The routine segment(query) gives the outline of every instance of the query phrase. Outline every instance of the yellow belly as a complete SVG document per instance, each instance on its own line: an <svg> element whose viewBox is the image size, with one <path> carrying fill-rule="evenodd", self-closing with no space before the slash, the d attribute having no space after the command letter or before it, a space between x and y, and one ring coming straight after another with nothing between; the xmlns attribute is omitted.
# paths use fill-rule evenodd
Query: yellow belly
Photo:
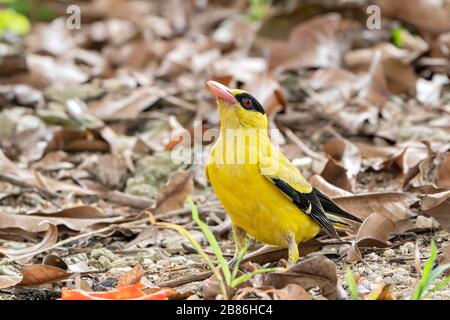
<svg viewBox="0 0 450 320"><path fill-rule="evenodd" d="M286 239L289 234L294 234L297 243L308 240L317 235L320 230L320 226L291 202L280 190L261 174L256 164L236 164L230 165L209 163L207 169L209 179L215 192L234 224L242 228L251 236L257 240L266 244L282 247L287 247L288 243Z"/></svg>

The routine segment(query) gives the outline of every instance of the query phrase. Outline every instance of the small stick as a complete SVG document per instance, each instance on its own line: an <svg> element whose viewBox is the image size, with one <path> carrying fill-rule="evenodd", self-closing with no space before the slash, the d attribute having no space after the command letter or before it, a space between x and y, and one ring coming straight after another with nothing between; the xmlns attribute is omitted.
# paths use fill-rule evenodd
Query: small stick
<svg viewBox="0 0 450 320"><path fill-rule="evenodd" d="M161 282L157 283L157 286L163 288L165 287L170 288L178 287L182 285L194 282L202 281L210 277L213 273L210 271L206 271L193 275L184 277L166 281Z"/></svg>

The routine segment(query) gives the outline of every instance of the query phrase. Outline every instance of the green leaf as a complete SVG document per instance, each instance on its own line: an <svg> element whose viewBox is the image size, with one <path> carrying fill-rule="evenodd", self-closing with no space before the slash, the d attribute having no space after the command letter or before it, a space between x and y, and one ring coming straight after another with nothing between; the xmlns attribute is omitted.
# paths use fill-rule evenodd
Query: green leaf
<svg viewBox="0 0 450 320"><path fill-rule="evenodd" d="M356 280L352 271L350 268L347 268L346 276L350 292L353 300L359 300L359 292L357 286Z"/></svg>
<svg viewBox="0 0 450 320"><path fill-rule="evenodd" d="M232 271L231 278L234 279L235 279L237 273L239 269L240 264L244 256L248 249L248 243L246 243L246 244L239 252L237 256L237 259Z"/></svg>
<svg viewBox="0 0 450 320"><path fill-rule="evenodd" d="M28 33L30 29L30 23L27 17L13 10L9 9L0 10L0 32L9 31L18 35L23 35Z"/></svg>
<svg viewBox="0 0 450 320"><path fill-rule="evenodd" d="M397 46L402 47L404 43L404 33L408 32L404 28L398 27L391 29L391 34L392 42Z"/></svg>

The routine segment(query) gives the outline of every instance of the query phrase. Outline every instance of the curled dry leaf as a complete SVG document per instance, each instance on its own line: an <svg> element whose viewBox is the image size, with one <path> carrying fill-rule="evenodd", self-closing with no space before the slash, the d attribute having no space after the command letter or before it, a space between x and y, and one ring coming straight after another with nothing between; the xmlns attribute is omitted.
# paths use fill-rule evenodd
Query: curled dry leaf
<svg viewBox="0 0 450 320"><path fill-rule="evenodd" d="M395 228L395 222L391 219L382 214L374 212L368 218L364 220L358 231L356 238L356 244L360 247L384 247L388 245L388 240L390 235L394 232Z"/></svg>
<svg viewBox="0 0 450 320"><path fill-rule="evenodd" d="M449 147L445 145L438 150L433 150L431 146L428 142L424 142L428 150L428 156L411 169L405 177L404 188L423 189L433 189L437 190L450 188L450 152Z"/></svg>
<svg viewBox="0 0 450 320"><path fill-rule="evenodd" d="M109 224L121 221L126 217L120 216L107 216L99 210L93 207L87 206L79 206L55 212L36 212L28 215L16 214L0 213L0 224L1 228L17 228L31 232L43 232L47 230L47 227L40 222L46 221L50 224L57 226L60 225L64 225L73 230L80 231L84 231L90 228L100 227L102 225Z"/></svg>
<svg viewBox="0 0 450 320"><path fill-rule="evenodd" d="M170 178L168 182L160 191L157 197L155 212L158 214L178 209L183 207L187 196L191 194L193 190L193 184L192 173L191 171L179 170L173 174Z"/></svg>
<svg viewBox="0 0 450 320"><path fill-rule="evenodd" d="M0 253L10 258L12 258L16 261L22 264L26 263L33 257L33 253L39 251L52 245L56 243L58 239L58 230L56 225L51 224L46 221L42 221L39 225L44 225L48 228L41 242L25 248L17 250L11 249L0 249ZM19 257L26 255L26 258L21 258Z"/></svg>
<svg viewBox="0 0 450 320"><path fill-rule="evenodd" d="M290 284L296 284L307 290L315 287L319 287L323 296L331 300L338 299L337 282L337 275L336 266L334 262L322 255L317 255L293 266L284 272L276 272L263 275L263 284L266 286L270 286L279 289L283 288Z"/></svg>
<svg viewBox="0 0 450 320"><path fill-rule="evenodd" d="M342 196L350 196L354 194L346 190L340 188L326 181L322 176L318 175L313 175L309 180L309 182L312 186L317 188L328 196L332 198Z"/></svg>
<svg viewBox="0 0 450 320"><path fill-rule="evenodd" d="M321 174L327 181L341 188L351 191L356 177L360 170L361 166L361 155L358 148L351 142L342 138L333 138L325 145L324 149L325 153L331 157L325 167Z"/></svg>
<svg viewBox="0 0 450 320"><path fill-rule="evenodd" d="M340 188L344 189L348 191L352 191L354 182L349 178L347 170L335 160L333 158L329 158L329 159L325 166L320 174L326 180L336 186Z"/></svg>
<svg viewBox="0 0 450 320"><path fill-rule="evenodd" d="M423 214L430 216L436 219L444 230L450 231L450 191L445 191L440 193L430 194L421 196L420 202L420 206Z"/></svg>
<svg viewBox="0 0 450 320"><path fill-rule="evenodd" d="M141 279L144 274L144 272L141 266L137 265L134 267L129 271L121 275L118 281L117 288L120 288L139 283Z"/></svg>

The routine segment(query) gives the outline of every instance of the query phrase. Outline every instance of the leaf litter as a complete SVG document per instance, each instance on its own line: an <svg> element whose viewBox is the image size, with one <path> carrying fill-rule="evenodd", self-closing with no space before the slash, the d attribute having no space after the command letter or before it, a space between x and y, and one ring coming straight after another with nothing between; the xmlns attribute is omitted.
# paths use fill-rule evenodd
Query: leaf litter
<svg viewBox="0 0 450 320"><path fill-rule="evenodd" d="M187 0L182 6L161 2L88 0L81 5L86 18L80 30L67 30L61 17L42 23L30 12L30 31L11 39L0 30L0 127L0 299L32 299L37 297L77 299L129 298L134 299L175 297L192 299L221 298L217 290L202 291L212 276L203 260L176 231L151 226L145 210L152 212L156 219L184 227L210 253L203 235L192 220L185 200L189 195L195 200L202 218L217 233L224 256L232 255L234 248L228 219L202 172L204 163L188 166L174 163L170 155L201 141L207 153L213 140L186 140L198 127L198 119L206 129L218 129L218 117L214 102L204 85L209 78L251 91L265 106L271 128L281 129L276 141L314 186L365 222L341 232L341 241L333 242L324 236L300 246L301 262L278 272L258 275L235 289L232 299L348 299L347 267L352 269L362 298L405 299L411 295L427 254L430 240L434 239L440 251L439 264L448 262L449 234L450 140L448 6L420 0L406 6L402 1L381 1L383 30L367 30L359 16L366 15L363 0L353 5L337 2L338 13L322 8L316 16L303 15L309 4L299 3L290 11L277 2L269 6L262 21L255 21L255 7L235 1L226 6ZM251 272L260 267L285 266L286 249L266 248L252 241L251 248L257 250L246 257L239 272ZM433 293L433 299L449 299L449 288ZM55 2L55 12L65 13ZM276 24L279 19L285 21L283 28Z"/></svg>

